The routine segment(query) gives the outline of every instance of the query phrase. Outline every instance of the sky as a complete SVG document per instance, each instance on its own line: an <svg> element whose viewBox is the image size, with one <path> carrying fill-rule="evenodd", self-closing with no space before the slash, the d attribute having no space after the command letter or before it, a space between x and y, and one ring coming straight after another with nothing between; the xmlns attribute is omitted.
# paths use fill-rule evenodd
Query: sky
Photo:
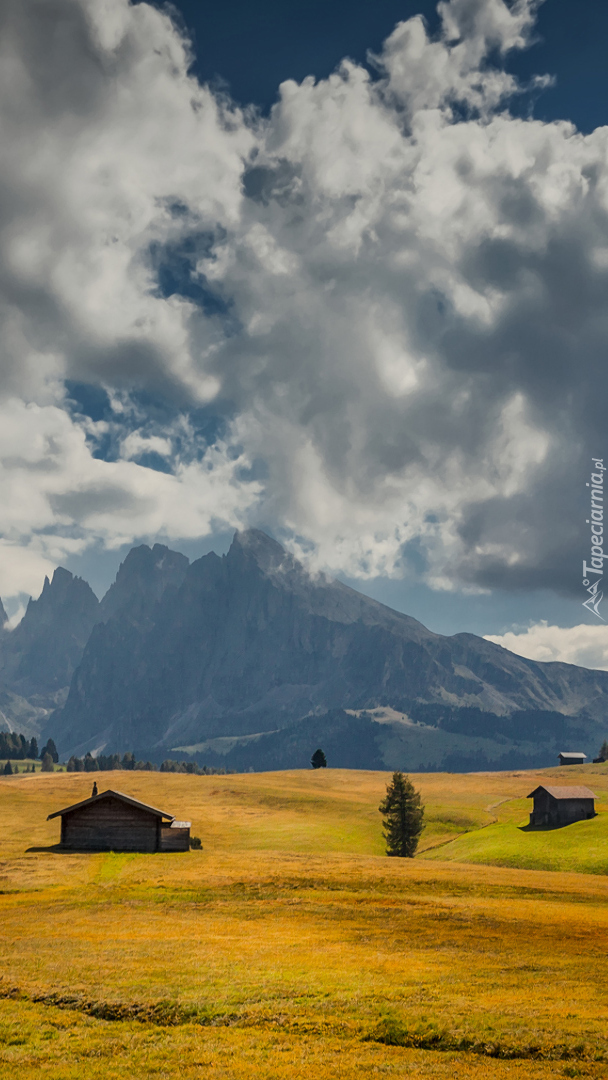
<svg viewBox="0 0 608 1080"><path fill-rule="evenodd" d="M57 564L83 575L100 595L132 544L162 541L194 558L209 550L226 551L235 528L262 527L309 563L441 631L482 633L525 655L608 667L608 601L590 608L582 568L590 553L592 459L606 458L608 306L608 77L604 63L608 8L601 0L468 0L356 3L341 0L207 4L186 0L171 7L115 0L5 0L0 11L0 128L4 146L0 175L0 593L14 621Z"/></svg>

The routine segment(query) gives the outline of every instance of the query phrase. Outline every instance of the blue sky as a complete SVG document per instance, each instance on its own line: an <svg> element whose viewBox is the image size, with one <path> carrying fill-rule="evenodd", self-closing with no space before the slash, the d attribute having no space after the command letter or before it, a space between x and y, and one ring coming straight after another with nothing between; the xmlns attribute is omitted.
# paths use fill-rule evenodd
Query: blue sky
<svg viewBox="0 0 608 1080"><path fill-rule="evenodd" d="M300 81L308 75L326 78L346 55L364 64L369 52L378 52L396 23L420 13L434 30L438 23L436 3L425 0L377 0L361 3L344 0L321 0L317 2L268 0L253 4L245 0L230 0L218 6L192 0L174 2L194 40L194 69L201 80L224 80L233 96L243 104L254 102L267 111L276 100L279 83L290 78ZM534 95L533 114L543 120L569 119L586 133L608 121L608 78L605 47L608 39L608 7L600 0L546 0L539 8L534 47L511 57L507 66L524 80L542 71L555 76L554 84L540 95ZM531 104L528 95L522 101L526 111Z"/></svg>
<svg viewBox="0 0 608 1080"><path fill-rule="evenodd" d="M0 119L6 153L1 167L0 306L3 318L0 382L0 592L13 612L58 563L80 573L102 594L131 544L162 541L191 556L225 550L236 527L262 527L310 562L444 633L516 634L534 655L608 665L606 629L582 604L581 566L589 550L587 488L592 456L603 457L608 381L608 145L605 49L608 8L597 0L452 0L438 7L426 2L205 4L183 0L171 8L121 0L58 0L52 10L29 0L8 0L0 14L5 90Z"/></svg>

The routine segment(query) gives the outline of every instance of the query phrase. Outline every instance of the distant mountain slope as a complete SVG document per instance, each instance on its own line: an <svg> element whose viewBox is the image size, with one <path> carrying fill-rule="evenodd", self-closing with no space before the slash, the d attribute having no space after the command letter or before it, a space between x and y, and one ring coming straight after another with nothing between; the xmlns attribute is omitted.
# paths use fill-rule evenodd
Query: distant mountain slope
<svg viewBox="0 0 608 1080"><path fill-rule="evenodd" d="M312 578L281 546L257 530L238 533L226 557L210 554L186 567L176 562L164 585L147 591L143 608L106 604L107 620L95 626L71 685L67 703L52 718L52 731L64 753L100 748L124 750L136 747L160 754L179 746L199 747L201 754L256 767L275 758L278 768L300 763L307 739L337 739L351 763L365 766L370 754L390 767L420 767L472 761L480 767L497 760L535 764L554 755L563 739L588 753L596 748L608 702L608 674L561 664L537 664L468 633L448 638L430 632L420 623L321 575ZM145 584L158 570L155 550L137 556L140 579ZM359 761L356 746L334 732L350 723L352 730L367 730Z"/></svg>

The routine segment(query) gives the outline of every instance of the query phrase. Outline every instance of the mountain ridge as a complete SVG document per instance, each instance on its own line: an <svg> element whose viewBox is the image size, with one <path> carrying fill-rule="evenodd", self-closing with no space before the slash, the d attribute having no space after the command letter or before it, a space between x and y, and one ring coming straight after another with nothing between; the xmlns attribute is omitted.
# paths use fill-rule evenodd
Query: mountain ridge
<svg viewBox="0 0 608 1080"><path fill-rule="evenodd" d="M608 698L608 673L556 662L534 662L465 631L448 637L432 632L420 622L320 573L312 573L273 539L257 529L237 531L228 553L220 556L212 552L193 562L162 544L134 546L127 555L101 602L85 582L59 567L14 630L7 630L0 610L0 721L27 733L56 739L62 755L136 750L155 761L175 753L190 753L203 763L236 768L284 768L307 765L313 742L324 742L335 764L398 768L514 768L551 763L560 749L576 747L591 756L605 736L604 724Z"/></svg>
<svg viewBox="0 0 608 1080"><path fill-rule="evenodd" d="M317 717L367 714L382 707L404 715L403 721L379 724L372 716L375 745L388 766L423 767L425 753L441 764L447 753L460 754L494 752L528 761L535 753L556 754L557 739L569 735L591 749L599 736L608 697L608 674L557 663L545 664L523 658L472 634L437 635L413 619L320 574L312 575L278 543L256 529L237 533L226 556L210 553L186 567L181 580L170 581L139 622L116 613L93 629L64 706L53 715L54 735L70 751L140 747L156 757L178 746L209 744L209 740L243 740L241 750L229 749L228 755L256 766L256 744L289 729L318 730ZM510 729L500 720L526 712L539 717L537 739L524 739L514 720ZM479 724L476 710L483 719L486 734L466 735L466 723ZM566 727L555 716L569 719ZM545 721L552 716L552 732Z"/></svg>

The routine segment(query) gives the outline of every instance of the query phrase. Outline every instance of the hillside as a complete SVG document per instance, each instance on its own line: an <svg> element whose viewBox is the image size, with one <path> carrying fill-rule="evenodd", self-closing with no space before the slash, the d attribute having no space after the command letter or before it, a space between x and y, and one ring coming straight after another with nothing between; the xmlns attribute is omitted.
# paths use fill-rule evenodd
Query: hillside
<svg viewBox="0 0 608 1080"><path fill-rule="evenodd" d="M453 1080L549 1080L556 1076L605 1077L608 1057L603 996L608 885L604 875L459 864L440 856L458 844L457 833L479 838L503 826L487 824L501 814L521 813L514 804L548 774L493 773L470 776L421 775L414 778L428 809L423 844L451 842L411 861L383 857L378 805L387 781L386 773L326 769L231 776L193 776L142 772L102 774L103 784L190 819L204 850L177 854L63 853L55 849L60 825L46 815L90 794L91 776L67 773L0 778L0 829L3 836L0 961L0 1062L6 1079L127 1080L141 1076L219 1080L293 1080L312 1070L317 1078L420 1075ZM608 767L584 770L585 780L608 797ZM559 831L562 838L577 833L574 826ZM600 826L607 813L586 824Z"/></svg>
<svg viewBox="0 0 608 1080"><path fill-rule="evenodd" d="M468 829L437 847L432 841L420 855L426 859L472 864L587 873L608 874L608 764L551 769L539 773L501 774L501 789L504 795L491 810L493 822L480 829ZM566 827L530 829L528 824L531 802L526 797L538 783L577 785L587 785L597 796L595 804L597 815L593 820L577 822ZM472 791L476 782L482 778L470 777Z"/></svg>
<svg viewBox="0 0 608 1080"><path fill-rule="evenodd" d="M115 788L192 820L192 833L202 838L206 853L262 851L318 856L330 853L367 857L385 855L378 807L391 774L368 770L331 769L311 770L299 770L193 777L177 774L120 771L94 775L100 789ZM534 869L605 873L608 869L608 764L542 770L467 774L410 774L425 806L425 823L416 858L466 862L469 851L474 857L469 861L495 863L495 844L504 843L505 834L518 836L519 849L497 864ZM11 824L9 846L16 850L29 845L51 845L58 839L58 821L45 821L49 811L89 796L93 779L90 774L57 773L51 776L0 778L0 814L23 814L23 819ZM597 794L597 818L558 829L523 832L533 803L525 797L540 783L586 783Z"/></svg>

